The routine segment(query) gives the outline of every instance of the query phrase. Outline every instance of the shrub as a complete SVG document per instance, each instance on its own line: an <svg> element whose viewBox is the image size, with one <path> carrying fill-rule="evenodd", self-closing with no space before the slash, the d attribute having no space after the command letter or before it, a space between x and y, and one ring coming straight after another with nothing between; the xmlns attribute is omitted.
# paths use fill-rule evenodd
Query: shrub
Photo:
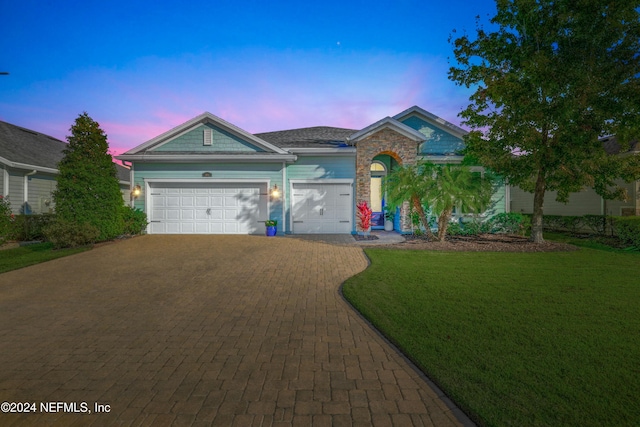
<svg viewBox="0 0 640 427"><path fill-rule="evenodd" d="M148 224L147 218L146 214L142 211L131 207L125 206L123 209L124 234L131 235L135 235L142 234L145 230Z"/></svg>
<svg viewBox="0 0 640 427"><path fill-rule="evenodd" d="M560 219L563 228L575 234L581 229L584 224L583 216L561 216Z"/></svg>
<svg viewBox="0 0 640 427"><path fill-rule="evenodd" d="M9 239L13 238L14 232L14 216L11 210L9 201L7 199L0 195L0 245L5 243Z"/></svg>
<svg viewBox="0 0 640 427"><path fill-rule="evenodd" d="M613 220L613 225L617 235L622 242L640 250L640 217L615 217Z"/></svg>
<svg viewBox="0 0 640 427"><path fill-rule="evenodd" d="M88 223L78 224L60 219L56 219L44 228L44 234L47 240L53 244L55 249L81 246L96 242L100 234L100 230L96 227Z"/></svg>
<svg viewBox="0 0 640 427"><path fill-rule="evenodd" d="M48 225L55 220L55 215L51 214L37 214L33 215L16 215L15 220L14 229L15 233L14 238L21 241L44 240L45 238L43 229Z"/></svg>
<svg viewBox="0 0 640 427"><path fill-rule="evenodd" d="M593 233L601 235L605 234L606 229L607 215L583 215L583 221L584 225L590 229Z"/></svg>
<svg viewBox="0 0 640 427"><path fill-rule="evenodd" d="M543 218L543 228L549 230L559 230L563 228L563 221L561 216L557 215L544 215Z"/></svg>
<svg viewBox="0 0 640 427"><path fill-rule="evenodd" d="M522 214L510 212L511 213L501 213L492 217L489 223L491 228L491 233L519 234L523 235L530 229L531 223L531 217Z"/></svg>

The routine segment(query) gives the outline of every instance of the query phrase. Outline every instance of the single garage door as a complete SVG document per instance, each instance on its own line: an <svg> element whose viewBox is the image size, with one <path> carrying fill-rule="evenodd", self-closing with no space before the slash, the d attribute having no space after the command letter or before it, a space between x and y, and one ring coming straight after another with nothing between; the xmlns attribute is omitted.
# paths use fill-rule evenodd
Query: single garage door
<svg viewBox="0 0 640 427"><path fill-rule="evenodd" d="M197 183L192 184L178 183L151 183L150 188L150 202L149 229L151 234L241 234L264 233L264 222L267 218L267 183Z"/></svg>
<svg viewBox="0 0 640 427"><path fill-rule="evenodd" d="M292 189L292 208L293 232L299 234L314 234L323 233L331 234L352 233L352 211L353 201L351 184L338 183L294 183Z"/></svg>

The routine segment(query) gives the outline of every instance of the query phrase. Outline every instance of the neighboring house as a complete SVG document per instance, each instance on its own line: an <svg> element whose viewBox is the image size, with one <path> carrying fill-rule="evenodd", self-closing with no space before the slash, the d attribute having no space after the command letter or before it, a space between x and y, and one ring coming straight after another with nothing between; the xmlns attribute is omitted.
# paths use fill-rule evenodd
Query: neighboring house
<svg viewBox="0 0 640 427"><path fill-rule="evenodd" d="M373 228L380 227L384 204L381 183L385 174L399 165L411 165L422 159L442 163L459 163L462 158L459 153L464 146L462 138L466 131L416 106L393 117L387 117L360 130L329 127L317 127L253 134L209 113L204 113L116 157L131 165L131 186L141 191L133 206L145 211L150 222L148 233L248 234L264 232L264 221L272 218L278 220L278 233L353 233L357 231L355 203L364 200L370 203L376 217ZM501 186L494 196L494 213L503 212L507 204L505 187ZM406 217L406 206L396 224L396 231L409 232L412 226Z"/></svg>
<svg viewBox="0 0 640 427"><path fill-rule="evenodd" d="M544 202L544 215L551 215L575 216L590 215L632 216L640 215L640 180L629 183L619 180L616 183L627 190L627 200L607 200L598 195L593 188L587 188L582 191L570 194L568 202L564 203L556 201L557 191L546 191ZM510 186L510 211L529 214L533 212L533 193L526 192L516 186ZM614 136L601 139L605 150L610 155L640 155L640 146L637 141L631 144L631 148L621 154L621 148Z"/></svg>
<svg viewBox="0 0 640 427"><path fill-rule="evenodd" d="M38 132L0 121L0 194L9 199L13 213L37 214L53 212L54 208L52 194L56 187L57 164L64 156L63 150L68 145L60 140ZM129 203L129 169L116 164L121 189L125 201Z"/></svg>

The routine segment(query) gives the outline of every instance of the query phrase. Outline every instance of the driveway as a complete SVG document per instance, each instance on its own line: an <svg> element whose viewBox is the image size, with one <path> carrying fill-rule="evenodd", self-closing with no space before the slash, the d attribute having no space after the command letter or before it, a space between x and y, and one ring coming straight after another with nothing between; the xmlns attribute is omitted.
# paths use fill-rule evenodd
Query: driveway
<svg viewBox="0 0 640 427"><path fill-rule="evenodd" d="M0 402L35 403L36 414L0 414L0 425L235 425L242 426L335 425L459 425L456 414L429 384L343 301L337 290L343 281L367 267L367 260L359 248L293 239L246 236L145 236L0 275Z"/></svg>

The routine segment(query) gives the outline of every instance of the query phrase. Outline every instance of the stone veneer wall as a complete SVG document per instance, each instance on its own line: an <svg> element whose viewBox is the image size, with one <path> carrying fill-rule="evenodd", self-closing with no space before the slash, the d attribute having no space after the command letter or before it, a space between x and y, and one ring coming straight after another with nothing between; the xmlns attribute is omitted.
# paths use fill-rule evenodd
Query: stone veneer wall
<svg viewBox="0 0 640 427"><path fill-rule="evenodd" d="M402 166L415 164L417 159L417 142L398 133L388 128L379 131L368 137L361 140L356 143L356 204L363 200L370 204L370 169L373 158L380 154L385 154L391 156ZM410 223L406 217L406 207L403 205L401 222L402 226L402 231L410 231ZM358 226L358 231L362 231Z"/></svg>

